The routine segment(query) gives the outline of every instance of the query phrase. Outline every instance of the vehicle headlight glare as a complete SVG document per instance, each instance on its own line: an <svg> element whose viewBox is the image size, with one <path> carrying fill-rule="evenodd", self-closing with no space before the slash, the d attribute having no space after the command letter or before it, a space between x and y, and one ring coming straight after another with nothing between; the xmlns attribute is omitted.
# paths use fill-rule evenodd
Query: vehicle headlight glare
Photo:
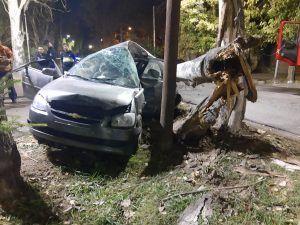
<svg viewBox="0 0 300 225"><path fill-rule="evenodd" d="M112 127L133 127L135 123L135 119L136 119L135 113L127 113L119 115L113 117L111 123Z"/></svg>
<svg viewBox="0 0 300 225"><path fill-rule="evenodd" d="M34 99L32 105L32 107L38 110L42 111L46 111L47 102L45 98L42 96L43 95L37 94Z"/></svg>

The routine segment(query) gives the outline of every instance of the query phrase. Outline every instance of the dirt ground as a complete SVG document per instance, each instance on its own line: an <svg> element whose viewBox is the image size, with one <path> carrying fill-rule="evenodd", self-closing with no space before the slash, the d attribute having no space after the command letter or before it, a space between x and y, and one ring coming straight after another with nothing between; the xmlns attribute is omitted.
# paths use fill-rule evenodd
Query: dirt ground
<svg viewBox="0 0 300 225"><path fill-rule="evenodd" d="M16 140L22 159L22 175L25 181L34 193L26 203L21 203L19 211L14 213L8 213L0 209L0 224L178 224L183 217L182 213L186 207L200 198L205 198L206 205L200 209L195 221L200 223L221 224L300 224L299 171L291 172L275 164L276 158L300 169L300 141L292 140L271 133L267 130L253 128L244 126L240 135L235 137L225 133L217 135L209 134L191 146L176 142L171 152L161 153L156 150L156 140L149 135L156 132L155 126L150 126L144 133L144 142L134 156L127 158L72 149L61 150L40 145L30 134L20 137ZM148 185L156 187L148 190Z"/></svg>

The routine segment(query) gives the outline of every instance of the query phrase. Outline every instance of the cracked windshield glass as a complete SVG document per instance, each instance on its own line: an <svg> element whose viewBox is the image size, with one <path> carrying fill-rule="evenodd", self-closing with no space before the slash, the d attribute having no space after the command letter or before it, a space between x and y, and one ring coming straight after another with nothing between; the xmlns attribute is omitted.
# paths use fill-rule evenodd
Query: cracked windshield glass
<svg viewBox="0 0 300 225"><path fill-rule="evenodd" d="M95 82L103 83L125 87L133 88L137 88L139 86L139 82L136 67L133 59L129 52L126 48L118 47L120 48L115 48L107 49L100 51L89 56L84 59L70 70L68 74L71 76L81 77Z"/></svg>

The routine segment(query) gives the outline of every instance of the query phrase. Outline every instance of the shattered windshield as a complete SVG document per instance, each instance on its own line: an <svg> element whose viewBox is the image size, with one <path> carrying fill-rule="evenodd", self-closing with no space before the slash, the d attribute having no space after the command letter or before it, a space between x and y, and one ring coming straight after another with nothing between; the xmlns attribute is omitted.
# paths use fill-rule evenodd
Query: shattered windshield
<svg viewBox="0 0 300 225"><path fill-rule="evenodd" d="M69 73L70 76L75 76L84 79L94 81L94 82L105 83L124 87L135 88L139 87L139 81L136 67L133 59L131 55L127 49L123 47L119 47L115 48L111 48L102 50L87 57L81 61L70 70Z"/></svg>

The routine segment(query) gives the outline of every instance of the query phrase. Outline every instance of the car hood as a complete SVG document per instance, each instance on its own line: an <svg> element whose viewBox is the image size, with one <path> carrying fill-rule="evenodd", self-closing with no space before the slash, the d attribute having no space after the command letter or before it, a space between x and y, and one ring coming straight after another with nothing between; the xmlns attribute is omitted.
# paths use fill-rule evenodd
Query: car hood
<svg viewBox="0 0 300 225"><path fill-rule="evenodd" d="M126 88L107 84L103 84L90 81L81 80L76 78L66 77L62 77L50 83L40 90L40 94L46 98L49 103L55 100L72 102L73 105L83 106L99 106L105 110L109 110L113 109L117 107L126 106L130 104L133 98L138 91L137 89Z"/></svg>

